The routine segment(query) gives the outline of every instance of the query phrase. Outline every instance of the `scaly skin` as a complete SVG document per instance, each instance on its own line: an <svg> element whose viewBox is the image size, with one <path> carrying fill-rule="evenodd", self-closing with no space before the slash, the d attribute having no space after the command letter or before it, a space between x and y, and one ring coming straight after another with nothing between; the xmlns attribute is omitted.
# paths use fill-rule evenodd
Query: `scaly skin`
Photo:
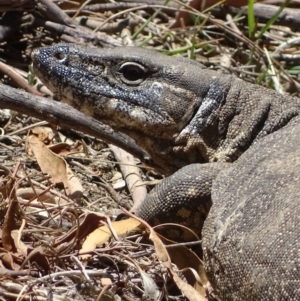
<svg viewBox="0 0 300 301"><path fill-rule="evenodd" d="M85 113L130 136L151 155L154 163L168 174L185 166L153 189L137 213L141 217L154 222L182 221L203 236L202 246L207 274L218 298L224 301L281 300L300 301L300 201L299 177L300 171L300 149L299 145L300 123L298 116L300 111L299 99L244 82L232 76L210 70L194 62L180 58L171 58L140 48L90 49L72 45L59 45L35 50L33 59L36 72L39 76L59 98ZM219 161L214 163L187 165L191 163L201 163ZM208 211L208 215L201 230Z"/></svg>
<svg viewBox="0 0 300 301"><path fill-rule="evenodd" d="M210 70L195 62L179 57L168 57L149 50L130 47L110 49L87 48L80 46L59 44L55 46L42 48L34 51L32 56L36 73L62 101L66 102L86 114L99 120L115 129L130 136L149 153L156 167L169 174L188 164L220 161L231 162L235 160L256 140L282 127L300 112L300 99L282 95L273 91L241 81L233 76Z"/></svg>

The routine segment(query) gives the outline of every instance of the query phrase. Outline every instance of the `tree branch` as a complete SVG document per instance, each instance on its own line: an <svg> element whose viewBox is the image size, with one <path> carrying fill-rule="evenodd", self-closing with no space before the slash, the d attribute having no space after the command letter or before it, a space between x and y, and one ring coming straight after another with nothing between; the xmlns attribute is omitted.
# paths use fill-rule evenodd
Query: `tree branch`
<svg viewBox="0 0 300 301"><path fill-rule="evenodd" d="M143 161L149 160L149 155L141 148L136 144L134 140L124 134L116 132L111 128L92 118L85 115L66 104L47 99L46 98L30 94L24 91L19 90L0 83L0 108L5 109L9 109L56 124L63 127L73 128L75 130L80 131L101 139L108 143L113 144L129 152Z"/></svg>

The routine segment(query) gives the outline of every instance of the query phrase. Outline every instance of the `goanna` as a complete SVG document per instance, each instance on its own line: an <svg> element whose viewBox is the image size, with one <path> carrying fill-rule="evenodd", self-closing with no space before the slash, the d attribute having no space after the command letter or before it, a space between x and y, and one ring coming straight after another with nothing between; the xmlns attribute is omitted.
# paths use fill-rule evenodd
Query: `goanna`
<svg viewBox="0 0 300 301"><path fill-rule="evenodd" d="M300 188L299 184L300 174L300 99L247 83L233 76L208 69L196 62L178 57L167 57L146 49L130 48L100 49L60 44L35 50L32 56L36 72L42 81L63 101L132 138L149 153L155 165L170 176L153 189L137 213L140 217L153 222L180 221L194 228L201 236L206 272L219 300L300 300Z"/></svg>

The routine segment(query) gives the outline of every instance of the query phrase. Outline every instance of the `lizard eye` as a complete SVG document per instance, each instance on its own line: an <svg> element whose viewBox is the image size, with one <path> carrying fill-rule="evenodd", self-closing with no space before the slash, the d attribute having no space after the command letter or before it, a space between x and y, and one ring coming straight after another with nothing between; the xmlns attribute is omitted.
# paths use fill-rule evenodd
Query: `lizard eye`
<svg viewBox="0 0 300 301"><path fill-rule="evenodd" d="M62 61L66 60L67 56L66 54L61 52L59 52L55 53L56 60L57 59L59 60Z"/></svg>
<svg viewBox="0 0 300 301"><path fill-rule="evenodd" d="M131 62L127 62L127 63L122 64L118 71L118 72L120 75L122 81L127 84L133 84L135 85L141 83L144 79L146 74L146 70L142 65L135 63Z"/></svg>

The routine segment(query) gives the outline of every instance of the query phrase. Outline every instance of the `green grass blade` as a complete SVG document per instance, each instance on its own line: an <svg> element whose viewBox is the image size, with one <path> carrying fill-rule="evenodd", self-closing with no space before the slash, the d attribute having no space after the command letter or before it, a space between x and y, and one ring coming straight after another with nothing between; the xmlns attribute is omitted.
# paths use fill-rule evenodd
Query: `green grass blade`
<svg viewBox="0 0 300 301"><path fill-rule="evenodd" d="M253 39L255 34L256 28L255 24L254 7L254 0L248 0L248 30L249 38L252 39Z"/></svg>
<svg viewBox="0 0 300 301"><path fill-rule="evenodd" d="M148 20L132 35L132 40L135 40L138 36L150 22L152 22L155 18L162 10L161 8L160 8L156 10L152 16L150 16ZM168 4L171 0L166 0L164 4L164 6L167 6Z"/></svg>
<svg viewBox="0 0 300 301"><path fill-rule="evenodd" d="M258 35L257 39L260 39L269 28L276 20L279 15L283 10L284 8L288 6L288 5L291 0L285 0L279 8L278 10L273 16L266 24L261 30L259 34Z"/></svg>

